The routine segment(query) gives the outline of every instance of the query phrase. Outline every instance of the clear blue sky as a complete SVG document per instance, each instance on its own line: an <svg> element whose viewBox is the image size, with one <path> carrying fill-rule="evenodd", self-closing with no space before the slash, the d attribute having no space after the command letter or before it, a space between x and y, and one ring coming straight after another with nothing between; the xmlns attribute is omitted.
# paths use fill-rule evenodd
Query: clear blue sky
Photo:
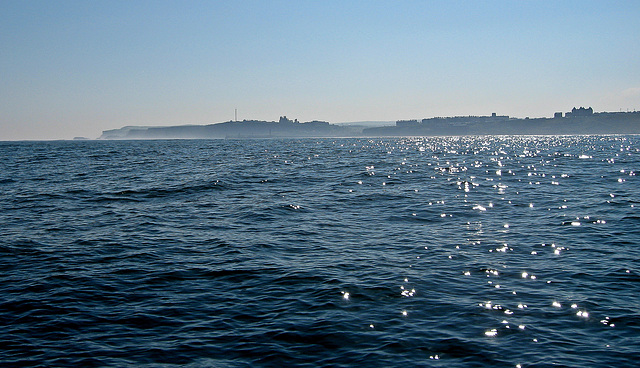
<svg viewBox="0 0 640 368"><path fill-rule="evenodd" d="M437 116L503 114L519 117L541 117L580 106L591 106L597 111L640 110L640 1L526 1L303 1L139 1L56 1L0 0L0 140L29 139L62 139L76 136L97 137L104 130L130 125L206 124L231 120L237 107L239 119L277 120L281 114L304 121L316 119L337 122L423 118Z"/></svg>

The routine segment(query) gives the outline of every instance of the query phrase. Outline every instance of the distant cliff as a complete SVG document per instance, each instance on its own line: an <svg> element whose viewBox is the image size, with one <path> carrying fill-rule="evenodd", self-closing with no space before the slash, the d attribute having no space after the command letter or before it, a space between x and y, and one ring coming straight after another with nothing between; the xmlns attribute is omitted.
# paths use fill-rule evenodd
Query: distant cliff
<svg viewBox="0 0 640 368"><path fill-rule="evenodd" d="M421 136L464 135L535 135L578 134L640 134L640 112L606 112L594 113L592 108L581 108L565 113L555 113L554 118L530 118L521 119L493 114L489 116L472 116L438 117L419 120L398 120L394 126L368 127L360 125L337 125L322 121L299 122L282 117L277 121L265 121L251 120L235 121L206 125L190 125L159 127L141 127L129 126L118 129L104 131L98 139L209 139L232 138L328 137Z"/></svg>
<svg viewBox="0 0 640 368"><path fill-rule="evenodd" d="M282 116L278 122L251 120L235 121L206 125L191 125L160 127L125 127L118 129L104 131L99 139L205 139L228 138L259 138L282 137L345 137L357 135L361 135L363 128L355 126L340 126L321 121L314 121L301 123L296 120L290 120Z"/></svg>
<svg viewBox="0 0 640 368"><path fill-rule="evenodd" d="M395 126L368 128L363 130L363 135L368 136L431 136L454 135L558 135L581 134L640 134L640 112L611 112L593 113L593 109L575 108L564 116L560 113L556 113L554 118L517 119L506 116L463 116L425 119L421 121L415 120L397 121Z"/></svg>

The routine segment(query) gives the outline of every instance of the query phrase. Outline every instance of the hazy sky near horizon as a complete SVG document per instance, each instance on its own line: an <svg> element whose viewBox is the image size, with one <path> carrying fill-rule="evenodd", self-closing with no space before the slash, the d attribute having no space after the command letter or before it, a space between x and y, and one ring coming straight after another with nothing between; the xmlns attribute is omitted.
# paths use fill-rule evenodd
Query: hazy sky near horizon
<svg viewBox="0 0 640 368"><path fill-rule="evenodd" d="M640 1L497 1L162 1L69 1L1 0L0 5L0 140L33 139L69 139L75 136L98 137L103 130L130 125L161 125L204 124L233 120L235 108L239 119L277 120L281 114L300 121L325 120L334 123L351 121L417 119L436 116L504 114L519 117L542 117L581 106L592 106L595 111L640 110Z"/></svg>

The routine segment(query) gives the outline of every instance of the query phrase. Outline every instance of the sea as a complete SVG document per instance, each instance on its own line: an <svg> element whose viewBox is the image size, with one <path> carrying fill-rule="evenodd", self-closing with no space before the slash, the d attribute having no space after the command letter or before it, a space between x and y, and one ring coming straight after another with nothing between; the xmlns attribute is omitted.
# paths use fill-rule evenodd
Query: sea
<svg viewBox="0 0 640 368"><path fill-rule="evenodd" d="M637 367L640 355L640 137L636 135L592 135L584 136L503 136L388 138L0 142L0 367Z"/></svg>

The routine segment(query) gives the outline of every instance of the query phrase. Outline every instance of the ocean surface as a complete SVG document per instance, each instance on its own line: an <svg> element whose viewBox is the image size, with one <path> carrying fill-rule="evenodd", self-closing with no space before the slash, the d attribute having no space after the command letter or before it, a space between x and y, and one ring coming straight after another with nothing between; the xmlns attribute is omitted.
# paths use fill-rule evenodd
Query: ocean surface
<svg viewBox="0 0 640 368"><path fill-rule="evenodd" d="M636 367L640 352L640 136L492 136L439 138L0 142L0 367L71 367L489 367Z"/></svg>

